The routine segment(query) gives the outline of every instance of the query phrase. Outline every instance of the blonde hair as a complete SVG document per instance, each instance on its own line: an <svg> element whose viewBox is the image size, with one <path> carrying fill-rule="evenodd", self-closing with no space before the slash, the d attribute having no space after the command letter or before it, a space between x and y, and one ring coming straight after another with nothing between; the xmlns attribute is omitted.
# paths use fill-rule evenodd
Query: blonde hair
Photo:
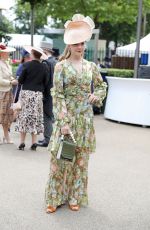
<svg viewBox="0 0 150 230"><path fill-rule="evenodd" d="M67 45L64 50L63 54L60 56L58 60L61 61L66 59L70 57L71 53L71 52L68 45Z"/></svg>

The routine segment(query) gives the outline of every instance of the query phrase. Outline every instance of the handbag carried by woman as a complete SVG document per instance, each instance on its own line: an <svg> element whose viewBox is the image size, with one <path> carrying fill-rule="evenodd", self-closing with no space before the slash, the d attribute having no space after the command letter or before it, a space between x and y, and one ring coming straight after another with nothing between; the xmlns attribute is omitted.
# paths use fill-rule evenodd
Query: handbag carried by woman
<svg viewBox="0 0 150 230"><path fill-rule="evenodd" d="M70 130L70 134L68 135L61 135L60 142L59 150L58 151L57 155L57 159L62 159L70 161L73 161L75 154L76 145L76 141L75 140L72 132Z"/></svg>
<svg viewBox="0 0 150 230"><path fill-rule="evenodd" d="M13 111L13 120L15 121L18 115L18 114L21 109L22 108L21 103L19 99L17 100L19 101L15 102L17 94L18 88L18 84L15 92L15 94L12 105L11 104L11 108Z"/></svg>

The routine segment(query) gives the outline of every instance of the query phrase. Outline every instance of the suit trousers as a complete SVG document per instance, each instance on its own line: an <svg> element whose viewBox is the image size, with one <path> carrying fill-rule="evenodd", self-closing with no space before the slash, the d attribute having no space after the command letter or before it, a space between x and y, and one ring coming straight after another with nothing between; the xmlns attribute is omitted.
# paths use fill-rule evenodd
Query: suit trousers
<svg viewBox="0 0 150 230"><path fill-rule="evenodd" d="M51 135L53 130L53 126L52 125L53 121L52 118L45 113L44 114L44 141L47 143L49 143Z"/></svg>

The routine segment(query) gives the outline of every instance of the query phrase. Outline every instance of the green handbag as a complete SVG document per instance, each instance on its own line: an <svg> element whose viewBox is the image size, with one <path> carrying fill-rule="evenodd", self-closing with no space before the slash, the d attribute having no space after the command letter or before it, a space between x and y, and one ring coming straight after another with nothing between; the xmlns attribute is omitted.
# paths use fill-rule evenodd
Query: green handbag
<svg viewBox="0 0 150 230"><path fill-rule="evenodd" d="M57 159L62 159L70 161L73 161L75 155L76 143L76 142L72 133L71 131L70 134L71 135L64 135L66 136L62 135L61 138L61 140L60 145L57 156Z"/></svg>

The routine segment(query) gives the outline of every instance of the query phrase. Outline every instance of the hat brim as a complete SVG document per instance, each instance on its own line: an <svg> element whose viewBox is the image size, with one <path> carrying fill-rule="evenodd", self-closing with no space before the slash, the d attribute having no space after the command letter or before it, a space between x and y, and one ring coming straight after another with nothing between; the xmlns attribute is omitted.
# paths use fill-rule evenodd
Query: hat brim
<svg viewBox="0 0 150 230"><path fill-rule="evenodd" d="M52 41L50 42L46 41L42 41L41 40L40 45L39 47L43 49L43 50L52 51L53 46L53 42Z"/></svg>
<svg viewBox="0 0 150 230"><path fill-rule="evenodd" d="M89 41L91 38L92 34L92 30L88 24L86 22L82 21L74 21L70 22L65 31L64 36L64 43L69 45L70 44L76 44L82 42Z"/></svg>
<svg viewBox="0 0 150 230"><path fill-rule="evenodd" d="M16 49L12 47L6 47L6 49L0 49L0 53L3 53L8 52L8 53L16 51Z"/></svg>
<svg viewBox="0 0 150 230"><path fill-rule="evenodd" d="M52 52L55 52L50 48L40 46L41 49L44 50Z"/></svg>
<svg viewBox="0 0 150 230"><path fill-rule="evenodd" d="M34 50L40 53L41 55L42 53L41 59L45 60L46 59L48 58L46 54L42 51L42 49L38 47L28 46L24 46L23 48L29 53L31 54L31 51Z"/></svg>

